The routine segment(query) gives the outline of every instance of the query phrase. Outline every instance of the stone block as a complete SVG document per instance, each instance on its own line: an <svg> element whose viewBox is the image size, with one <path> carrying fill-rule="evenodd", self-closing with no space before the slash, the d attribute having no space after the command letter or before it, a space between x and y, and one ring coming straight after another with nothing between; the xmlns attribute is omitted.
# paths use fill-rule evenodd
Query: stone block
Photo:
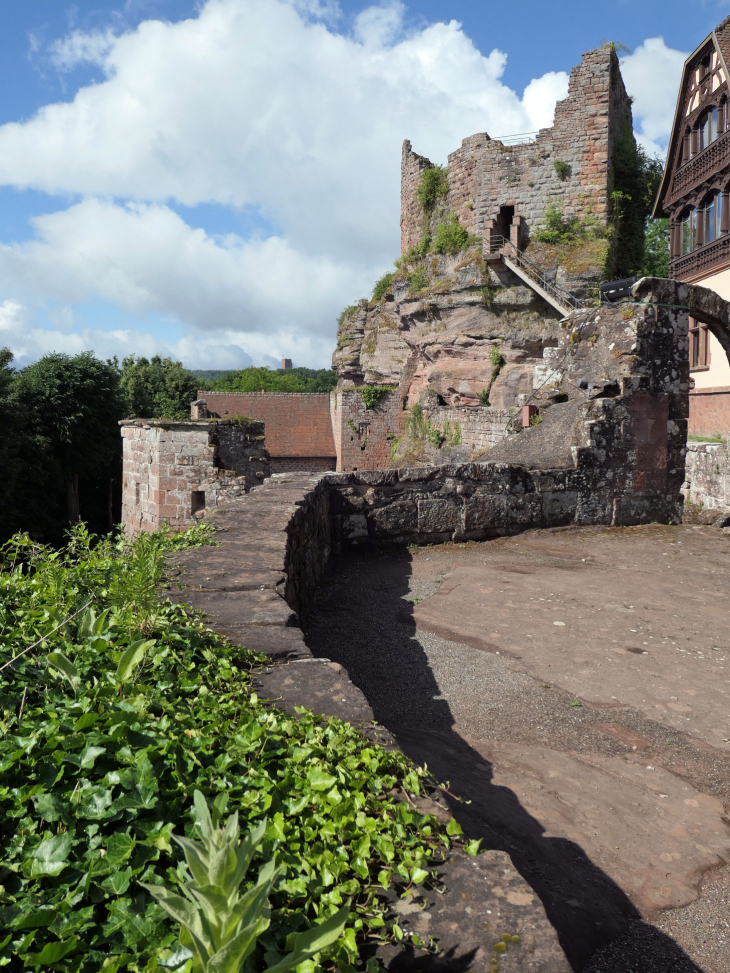
<svg viewBox="0 0 730 973"><path fill-rule="evenodd" d="M418 530L421 534L451 532L461 527L464 507L461 501L455 497L451 500L432 499L418 500Z"/></svg>
<svg viewBox="0 0 730 973"><path fill-rule="evenodd" d="M388 536L401 536L411 534L419 529L419 515L420 503L418 508L414 500L405 500L399 499L385 506L373 509L368 514L368 521L372 526L372 532L375 537Z"/></svg>

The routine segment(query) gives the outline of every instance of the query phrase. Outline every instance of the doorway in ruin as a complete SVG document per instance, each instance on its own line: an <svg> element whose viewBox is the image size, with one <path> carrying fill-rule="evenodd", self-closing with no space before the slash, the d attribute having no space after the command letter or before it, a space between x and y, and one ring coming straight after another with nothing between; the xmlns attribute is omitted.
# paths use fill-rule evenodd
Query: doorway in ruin
<svg viewBox="0 0 730 973"><path fill-rule="evenodd" d="M506 240L510 240L510 230L514 219L515 209L515 205L505 205L500 207L497 223L496 232L502 236Z"/></svg>

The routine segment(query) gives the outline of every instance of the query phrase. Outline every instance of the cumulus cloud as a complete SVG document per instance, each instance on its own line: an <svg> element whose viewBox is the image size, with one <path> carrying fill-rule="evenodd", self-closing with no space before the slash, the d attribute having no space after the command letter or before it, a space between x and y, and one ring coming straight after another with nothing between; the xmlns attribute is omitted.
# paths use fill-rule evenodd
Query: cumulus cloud
<svg viewBox="0 0 730 973"><path fill-rule="evenodd" d="M551 125L555 101L567 93L567 74L554 71L530 83L522 97L502 83L506 53L481 54L456 21L408 29L403 2L387 2L360 11L349 29L336 3L309 0L205 0L196 16L174 23L150 20L123 34L74 32L53 45L49 56L60 71L93 62L105 79L81 88L70 102L47 105L28 121L0 125L0 184L80 197L82 202L35 220L36 241L0 248L0 297L29 302L32 296L72 303L102 297L132 314L160 314L187 326L192 336L230 333L243 336L245 353L257 356L300 348L306 364L325 364L333 343L335 318L341 306L364 294L398 253L400 142L408 136L416 150L442 163L467 135L483 130L500 137ZM187 206L215 203L234 208L253 206L277 234L268 238L213 237L186 224L169 206L171 201Z"/></svg>
<svg viewBox="0 0 730 973"><path fill-rule="evenodd" d="M651 155L664 156L673 121L683 64L689 53L668 48L662 37L648 38L628 56L621 59L621 69L627 91L634 98L633 111L635 126L637 130L637 139Z"/></svg>

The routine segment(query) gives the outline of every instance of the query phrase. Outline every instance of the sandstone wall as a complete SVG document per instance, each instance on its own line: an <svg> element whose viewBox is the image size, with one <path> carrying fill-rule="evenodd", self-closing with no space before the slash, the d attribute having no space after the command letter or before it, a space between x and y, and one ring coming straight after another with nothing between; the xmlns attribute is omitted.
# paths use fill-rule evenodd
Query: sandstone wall
<svg viewBox="0 0 730 973"><path fill-rule="evenodd" d="M696 388L690 392L689 435L712 437L725 436L730 430L730 388Z"/></svg>
<svg viewBox="0 0 730 973"><path fill-rule="evenodd" d="M447 204L470 234L489 237L490 222L498 217L500 206L515 206L515 216L522 219L528 229L539 224L549 203L554 202L567 215L605 219L608 210L610 186L610 162L615 145L631 115L630 103L622 81L617 56L609 46L584 54L581 64L571 70L568 98L557 103L553 127L541 130L533 143L509 146L480 133L464 139L460 148L448 156L449 190ZM422 169L431 163L412 151L410 143L406 141L403 147L401 175L401 221L402 253L419 242L423 232L423 211L413 196ZM553 165L557 160L568 166L567 176L561 180Z"/></svg>
<svg viewBox="0 0 730 973"><path fill-rule="evenodd" d="M268 457L264 448L264 424L259 422L162 421L137 419L120 422L123 444L123 476L122 519L129 536L141 530L154 531L167 522L174 530L189 526L206 508L215 507L224 499L241 495L269 475Z"/></svg>
<svg viewBox="0 0 730 973"><path fill-rule="evenodd" d="M366 408L362 395L357 389L340 389L332 394L333 401L332 414L338 453L337 470L380 469L391 466L391 453L395 443L403 435L404 417L403 401L398 389L387 393L374 408Z"/></svg>
<svg viewBox="0 0 730 973"><path fill-rule="evenodd" d="M483 453L495 446L504 436L508 425L513 415L513 411L508 409L498 409L479 407L435 407L424 411L426 415L439 429L444 430L448 426L453 431L459 428L461 444L473 454Z"/></svg>
<svg viewBox="0 0 730 973"><path fill-rule="evenodd" d="M710 443L688 442L686 461L686 481L683 488L683 492L688 502L710 511L717 511L718 515L726 512L730 513L730 439L722 443Z"/></svg>

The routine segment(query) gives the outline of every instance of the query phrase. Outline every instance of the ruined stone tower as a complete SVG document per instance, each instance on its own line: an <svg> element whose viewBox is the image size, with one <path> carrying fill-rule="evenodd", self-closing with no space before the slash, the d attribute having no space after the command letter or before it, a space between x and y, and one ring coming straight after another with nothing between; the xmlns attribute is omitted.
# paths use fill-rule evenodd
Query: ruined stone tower
<svg viewBox="0 0 730 973"><path fill-rule="evenodd" d="M483 237L486 250L493 235L500 234L522 248L532 228L538 226L549 204L553 203L568 217L607 219L612 187L612 160L617 142L627 131L632 138L630 102L621 77L618 59L612 44L585 54L580 65L571 70L568 97L556 104L554 126L540 131L533 142L508 146L482 132L468 137L448 158L449 191L445 203L471 235ZM424 213L415 195L422 170L433 165L429 160L413 152L408 139L403 144L401 170L401 253L420 243L424 230Z"/></svg>

